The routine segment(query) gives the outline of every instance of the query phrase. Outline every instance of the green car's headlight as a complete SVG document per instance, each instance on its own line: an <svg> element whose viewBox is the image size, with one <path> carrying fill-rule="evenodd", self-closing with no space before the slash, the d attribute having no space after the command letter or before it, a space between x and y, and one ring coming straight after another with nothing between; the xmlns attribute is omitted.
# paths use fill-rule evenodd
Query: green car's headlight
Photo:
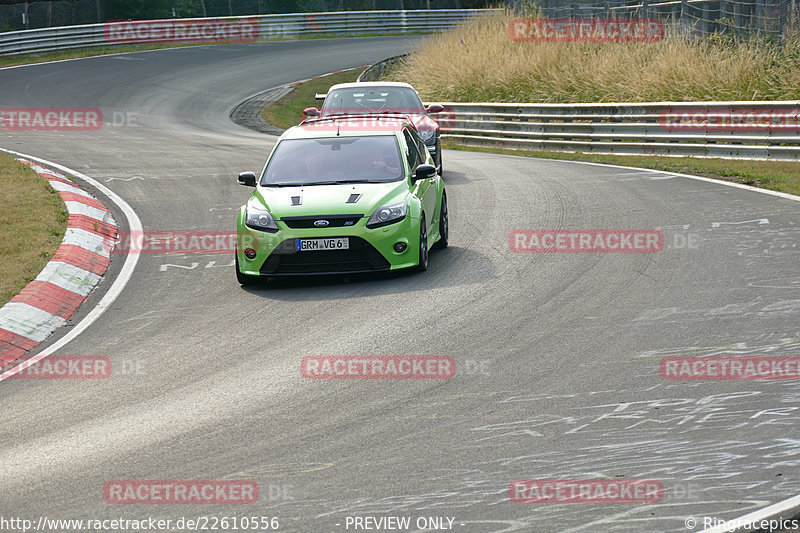
<svg viewBox="0 0 800 533"><path fill-rule="evenodd" d="M388 204L381 207L373 213L367 223L367 228L376 228L397 222L405 218L407 211L407 206L406 202L399 202L401 203Z"/></svg>
<svg viewBox="0 0 800 533"><path fill-rule="evenodd" d="M260 205L255 199L251 199L247 204L245 216L245 225L251 228L262 231L277 232L278 228L276 222L269 212Z"/></svg>

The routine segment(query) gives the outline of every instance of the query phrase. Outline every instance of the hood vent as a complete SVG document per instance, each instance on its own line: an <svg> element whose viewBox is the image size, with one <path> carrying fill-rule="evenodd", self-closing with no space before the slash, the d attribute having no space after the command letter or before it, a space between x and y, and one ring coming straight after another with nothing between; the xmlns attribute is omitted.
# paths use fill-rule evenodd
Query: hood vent
<svg viewBox="0 0 800 533"><path fill-rule="evenodd" d="M346 203L350 203L352 204L357 203L360 198L361 198L362 194L358 194L355 193L351 194L350 195L346 201Z"/></svg>
<svg viewBox="0 0 800 533"><path fill-rule="evenodd" d="M291 196L291 205L293 206L297 206L302 205L302 200L301 196Z"/></svg>

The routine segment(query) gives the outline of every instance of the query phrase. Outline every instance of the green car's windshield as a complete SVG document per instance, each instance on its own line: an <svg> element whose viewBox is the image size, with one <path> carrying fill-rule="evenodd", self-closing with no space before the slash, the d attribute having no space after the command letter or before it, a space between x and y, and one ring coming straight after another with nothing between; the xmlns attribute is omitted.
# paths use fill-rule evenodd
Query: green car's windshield
<svg viewBox="0 0 800 533"><path fill-rule="evenodd" d="M401 180L405 174L397 140L394 135L349 136L284 140L277 146L260 180L261 186L287 186L374 182L381 183Z"/></svg>

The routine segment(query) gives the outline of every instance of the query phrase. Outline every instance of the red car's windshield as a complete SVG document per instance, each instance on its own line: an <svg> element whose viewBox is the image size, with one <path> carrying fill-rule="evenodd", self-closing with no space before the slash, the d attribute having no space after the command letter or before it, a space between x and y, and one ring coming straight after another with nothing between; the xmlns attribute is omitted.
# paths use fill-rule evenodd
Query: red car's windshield
<svg viewBox="0 0 800 533"><path fill-rule="evenodd" d="M331 90L325 98L321 111L322 116L337 114L349 114L391 112L409 114L422 114L426 111L416 91L407 87L368 87L364 88L354 87Z"/></svg>

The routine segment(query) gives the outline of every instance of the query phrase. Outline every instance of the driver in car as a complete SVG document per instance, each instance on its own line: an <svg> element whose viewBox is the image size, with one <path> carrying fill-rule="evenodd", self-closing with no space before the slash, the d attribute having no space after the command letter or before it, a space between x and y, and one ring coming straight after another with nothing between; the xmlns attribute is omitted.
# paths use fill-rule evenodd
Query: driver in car
<svg viewBox="0 0 800 533"><path fill-rule="evenodd" d="M380 157L373 160L373 168L383 172L387 176L395 177L400 175L399 159L396 153L392 149L387 147L382 150Z"/></svg>

